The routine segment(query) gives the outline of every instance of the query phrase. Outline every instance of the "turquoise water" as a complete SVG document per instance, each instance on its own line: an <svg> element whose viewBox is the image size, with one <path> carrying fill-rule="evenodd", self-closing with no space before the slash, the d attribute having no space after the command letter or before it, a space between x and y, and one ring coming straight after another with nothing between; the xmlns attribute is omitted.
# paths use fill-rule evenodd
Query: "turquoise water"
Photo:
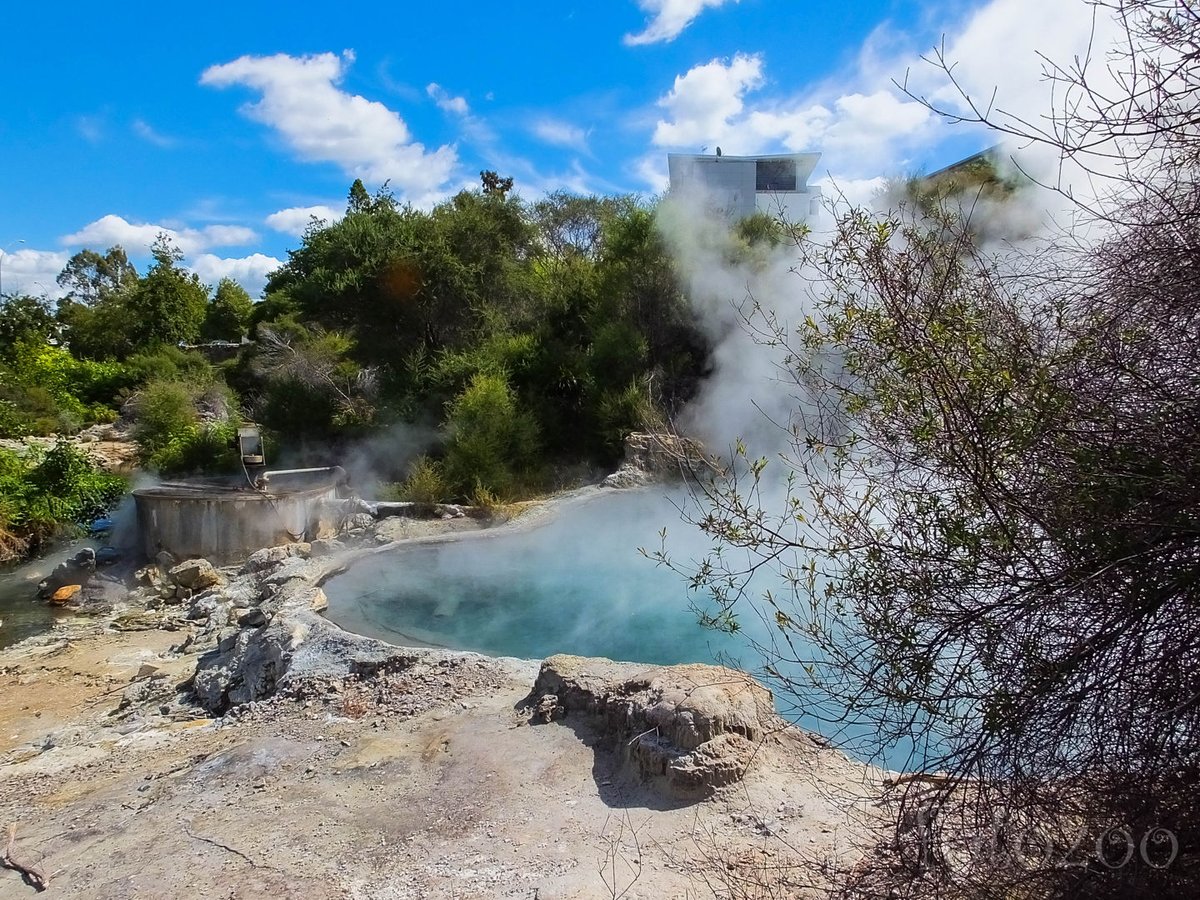
<svg viewBox="0 0 1200 900"><path fill-rule="evenodd" d="M775 679L762 677L763 660L753 645L769 647L779 632L747 606L740 617L741 633L729 635L701 626L696 608L705 598L690 594L685 579L638 554L639 546L652 552L660 546L659 529L668 527L667 543L672 555L684 560L701 556L706 546L695 528L682 523L674 505L652 491L611 493L562 511L550 524L522 532L411 546L365 558L324 585L329 602L327 617L348 630L406 646L435 646L530 659L565 653L652 664L717 663L736 665L776 689ZM871 751L873 731L869 724L840 722L842 710L826 698L808 697L796 666L779 665L799 692L775 691L780 714L808 729L826 734L856 756L896 768L911 767L915 751L908 740ZM800 642L792 653L808 655Z"/></svg>
<svg viewBox="0 0 1200 900"><path fill-rule="evenodd" d="M544 527L518 534L462 540L409 548L364 559L325 585L331 619L346 629L400 643L409 642L476 651L491 655L536 658L565 653L655 664L731 661L753 671L757 664L744 639L700 627L693 604L703 599L690 596L682 577L639 555L638 548L658 549L660 527L684 528L672 507L656 494L612 494L567 510Z"/></svg>

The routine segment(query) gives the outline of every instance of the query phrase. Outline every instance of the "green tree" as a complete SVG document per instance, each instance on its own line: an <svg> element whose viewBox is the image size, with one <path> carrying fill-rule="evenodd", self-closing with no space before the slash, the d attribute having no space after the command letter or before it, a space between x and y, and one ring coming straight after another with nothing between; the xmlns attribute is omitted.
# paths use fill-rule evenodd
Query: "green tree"
<svg viewBox="0 0 1200 900"><path fill-rule="evenodd" d="M56 333L57 329L54 315L47 300L27 295L0 297L0 359L10 358L17 344L21 342L45 342Z"/></svg>
<svg viewBox="0 0 1200 900"><path fill-rule="evenodd" d="M503 177L493 170L485 170L480 173L483 194L488 195L497 195L503 198L511 191L514 185L513 177Z"/></svg>
<svg viewBox="0 0 1200 900"><path fill-rule="evenodd" d="M196 275L184 272L179 265L183 258L182 253L172 245L166 235L160 235L152 249L154 262L144 278L125 296L124 305L128 316L129 338L132 348L148 348L161 344L175 345L195 341L199 336L208 308L208 291Z"/></svg>
<svg viewBox="0 0 1200 900"><path fill-rule="evenodd" d="M219 283L212 299L208 305L204 322L201 328L201 336L208 340L223 340L237 342L245 335L255 306L249 295L241 285L229 278L223 278Z"/></svg>
<svg viewBox="0 0 1200 900"><path fill-rule="evenodd" d="M378 417L377 378L374 370L360 366L353 358L354 341L342 333L326 331L315 326L292 325L285 329L260 328L258 342L247 363L260 384L252 408L257 421L290 440L334 442L339 438L358 435L376 423Z"/></svg>
<svg viewBox="0 0 1200 900"><path fill-rule="evenodd" d="M58 302L56 317L61 326L62 338L76 355L93 359L120 357L130 352L133 324L126 300L138 287L140 278L121 247L110 248L104 255L86 249L72 256L56 280L68 293Z"/></svg>
<svg viewBox="0 0 1200 900"><path fill-rule="evenodd" d="M405 379L409 358L461 347L473 337L491 309L505 312L523 297L519 282L531 249L532 234L516 198L465 191L428 213L399 205L383 190L369 201L353 197L346 217L338 223L306 233L299 248L289 252L289 260L267 283L267 297L282 293L295 303L301 320L352 333L361 362L384 367L395 378Z"/></svg>
<svg viewBox="0 0 1200 900"><path fill-rule="evenodd" d="M361 179L355 179L351 186L348 196L347 210L347 214L367 212L372 208L372 200Z"/></svg>
<svg viewBox="0 0 1200 900"><path fill-rule="evenodd" d="M57 278L57 282L66 292L66 301L91 307L133 285L139 279L136 270L129 261L123 248L115 245L102 255L90 249L85 249L73 255Z"/></svg>

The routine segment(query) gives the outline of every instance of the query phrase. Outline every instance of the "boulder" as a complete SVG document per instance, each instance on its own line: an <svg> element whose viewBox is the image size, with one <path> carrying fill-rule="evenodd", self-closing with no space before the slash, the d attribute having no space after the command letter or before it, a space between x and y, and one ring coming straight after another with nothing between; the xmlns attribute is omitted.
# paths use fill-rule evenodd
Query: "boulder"
<svg viewBox="0 0 1200 900"><path fill-rule="evenodd" d="M343 520L341 528L343 533L352 535L356 534L360 534L375 524L375 517L370 514L361 512L349 515Z"/></svg>
<svg viewBox="0 0 1200 900"><path fill-rule="evenodd" d="M267 624L267 615L259 608L255 607L239 615L236 623L243 628L254 628L261 627Z"/></svg>
<svg viewBox="0 0 1200 900"><path fill-rule="evenodd" d="M619 489L629 489L648 485L656 481L656 475L632 465L622 465L619 469L604 478L600 486Z"/></svg>
<svg viewBox="0 0 1200 900"><path fill-rule="evenodd" d="M136 584L143 586L150 587L156 590L163 584L162 570L155 564L142 567L134 573L134 580Z"/></svg>
<svg viewBox="0 0 1200 900"><path fill-rule="evenodd" d="M61 588L68 586L86 586L96 571L96 560L95 551L90 548L85 548L73 557L59 564L38 586L38 596L44 599L51 597Z"/></svg>
<svg viewBox="0 0 1200 900"><path fill-rule="evenodd" d="M703 665L652 667L588 658L560 655L544 661L529 701L536 717L546 722L576 715L596 726L636 773L670 796L690 798L709 795L718 788L741 780L765 737L784 724L775 713L771 693L747 674L733 669Z"/></svg>
<svg viewBox="0 0 1200 900"><path fill-rule="evenodd" d="M180 587L195 591L201 590L219 584L221 580L220 575L208 560L200 558L188 560L170 569L168 574L172 582Z"/></svg>
<svg viewBox="0 0 1200 900"><path fill-rule="evenodd" d="M217 649L200 658L193 682L193 691L197 700L210 712L223 713L232 707L270 696L289 667L298 637L280 625L268 625L264 627L243 629L221 641Z"/></svg>
<svg viewBox="0 0 1200 900"><path fill-rule="evenodd" d="M62 605L67 603L82 591L82 585L76 584L59 587L49 598L49 603L53 605Z"/></svg>
<svg viewBox="0 0 1200 900"><path fill-rule="evenodd" d="M311 556L315 558L325 558L332 557L344 552L345 548L343 544L335 539L327 539L314 540L311 544Z"/></svg>
<svg viewBox="0 0 1200 900"><path fill-rule="evenodd" d="M243 568L243 572L260 572L273 568L294 557L308 558L312 551L312 545L306 542L297 542L279 546L263 548L251 554Z"/></svg>

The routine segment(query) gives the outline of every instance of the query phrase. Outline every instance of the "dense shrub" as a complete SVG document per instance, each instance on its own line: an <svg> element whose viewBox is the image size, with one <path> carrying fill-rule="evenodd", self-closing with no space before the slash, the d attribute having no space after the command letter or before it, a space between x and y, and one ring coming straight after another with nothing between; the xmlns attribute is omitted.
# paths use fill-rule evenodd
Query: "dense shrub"
<svg viewBox="0 0 1200 900"><path fill-rule="evenodd" d="M445 500L450 496L451 492L446 483L440 464L426 455L421 455L409 467L408 476L404 481L395 486L391 494L399 500L421 503L437 503Z"/></svg>
<svg viewBox="0 0 1200 900"><path fill-rule="evenodd" d="M146 385L134 399L134 437L139 446L144 463L163 474L195 473L230 471L237 467L237 458L233 446L236 428L228 389L222 384L201 381L157 379Z"/></svg>
<svg viewBox="0 0 1200 900"><path fill-rule="evenodd" d="M201 354L167 345L161 345L151 350L131 355L123 364L123 388L134 389L156 379L186 379L202 381L211 377L211 365Z"/></svg>
<svg viewBox="0 0 1200 900"><path fill-rule="evenodd" d="M13 347L9 365L0 368L0 400L6 401L6 411L0 414L0 435L11 437L74 432L87 425L114 420L115 411L112 405L124 379L121 364L77 359L64 348L26 341Z"/></svg>
<svg viewBox="0 0 1200 900"><path fill-rule="evenodd" d="M476 489L507 496L522 483L530 481L537 458L538 440L536 423L529 414L521 409L512 389L502 375L481 375L474 376L469 386L449 405L447 421L450 437L445 460L445 472L448 483L459 495L466 496Z"/></svg>
<svg viewBox="0 0 1200 900"><path fill-rule="evenodd" d="M38 547L59 533L85 524L100 516L124 494L127 486L125 478L100 471L82 451L69 443L61 441L47 451L28 450L24 455L0 448L0 562L10 561Z"/></svg>
<svg viewBox="0 0 1200 900"><path fill-rule="evenodd" d="M235 446L236 426L229 422L189 425L180 431L173 433L166 442L150 453L146 461L152 469L166 475L218 473L235 471L239 464L239 457Z"/></svg>

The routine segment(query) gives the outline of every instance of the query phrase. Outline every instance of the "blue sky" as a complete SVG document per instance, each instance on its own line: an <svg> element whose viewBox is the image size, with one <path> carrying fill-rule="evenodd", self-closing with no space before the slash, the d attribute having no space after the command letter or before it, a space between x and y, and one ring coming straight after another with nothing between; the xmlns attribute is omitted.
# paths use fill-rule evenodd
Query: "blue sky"
<svg viewBox="0 0 1200 900"><path fill-rule="evenodd" d="M483 167L514 176L520 194L531 199L551 190L656 193L665 187L666 152L720 146L729 154L813 150L824 153L813 179L855 198L866 197L884 176L941 166L990 143L979 129L951 128L892 86L908 70L919 92L952 106L956 97L919 57L944 37L967 87L986 94L997 84L1007 108L1023 113L1046 102L1035 50L1064 58L1086 39L1090 20L1083 0L807 0L614 0L586 3L525 2L507 7L464 0L435 3L210 3L195 7L140 3L21 3L4 9L0 105L0 245L4 291L56 294L54 278L71 252L122 243L143 268L147 246L159 230L169 228L193 268L209 283L231 274L257 295L266 274L286 257L311 211L336 216L356 175L374 189L387 178L398 195L424 207L477 180Z"/></svg>

